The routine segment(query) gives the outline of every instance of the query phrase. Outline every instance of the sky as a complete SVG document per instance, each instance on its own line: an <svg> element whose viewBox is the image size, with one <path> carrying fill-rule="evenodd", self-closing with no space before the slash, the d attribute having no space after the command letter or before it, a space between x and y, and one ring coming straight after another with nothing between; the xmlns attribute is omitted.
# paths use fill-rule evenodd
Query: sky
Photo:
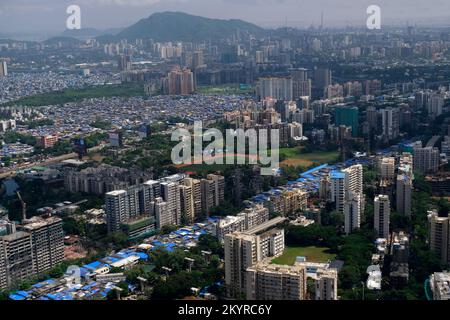
<svg viewBox="0 0 450 320"><path fill-rule="evenodd" d="M368 16L366 10L369 5L378 5L381 9L382 24L390 25L394 24L399 25L415 24L419 25L442 24L450 25L450 0L445 0L0 0L0 34L27 33L31 34L46 33L53 33L57 34L63 31L68 17L66 10L69 5L78 5L81 10L81 26L103 30L111 28L119 28L128 26L156 12L169 11L179 11L212 18L231 19L241 19L265 27L278 27L283 26L298 27L319 26L323 11L325 27L363 26Z"/></svg>

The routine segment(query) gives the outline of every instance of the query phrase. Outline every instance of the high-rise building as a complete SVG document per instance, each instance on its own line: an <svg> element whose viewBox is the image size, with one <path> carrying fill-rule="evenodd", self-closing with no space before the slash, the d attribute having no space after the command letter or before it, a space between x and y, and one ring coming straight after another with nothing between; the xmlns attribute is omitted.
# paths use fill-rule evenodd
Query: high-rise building
<svg viewBox="0 0 450 320"><path fill-rule="evenodd" d="M293 90L293 99L296 100L301 98L302 97L311 97L311 81L312 80L308 79L307 69L300 68L295 70L291 71Z"/></svg>
<svg viewBox="0 0 450 320"><path fill-rule="evenodd" d="M172 71L168 73L167 77L162 79L162 87L164 94L173 95L188 95L192 93L196 90L196 87L194 75L189 69L181 69L178 67L172 70Z"/></svg>
<svg viewBox="0 0 450 320"><path fill-rule="evenodd" d="M258 100L263 100L267 98L272 98L278 100L290 101L293 100L293 82L291 77L278 78L274 77L264 78L259 79L257 86L257 94Z"/></svg>
<svg viewBox="0 0 450 320"><path fill-rule="evenodd" d="M193 190L191 186L187 185L179 185L180 195L181 215L181 219L184 225L185 224L191 224L193 223L195 218L194 203L194 199Z"/></svg>
<svg viewBox="0 0 450 320"><path fill-rule="evenodd" d="M33 258L33 247L31 234L22 231L19 231L0 237L0 242L3 242L4 254L6 258L6 275L7 287L10 287L30 278L36 275L36 270Z"/></svg>
<svg viewBox="0 0 450 320"><path fill-rule="evenodd" d="M372 107L368 107L366 111L366 120L369 126L369 128L372 132L373 131L377 130L378 126L379 113L377 109L375 107L371 106Z"/></svg>
<svg viewBox="0 0 450 320"><path fill-rule="evenodd" d="M252 231L256 228L243 232L237 232L226 234L224 238L225 259L225 283L228 295L235 298L240 297L245 295L247 290L246 272L248 268L268 257L275 257L281 255L284 250L284 230L274 229L258 234Z"/></svg>
<svg viewBox="0 0 450 320"><path fill-rule="evenodd" d="M374 200L374 228L376 232L378 238L384 238L389 239L390 215L390 203L389 196L385 195L377 195Z"/></svg>
<svg viewBox="0 0 450 320"><path fill-rule="evenodd" d="M326 87L330 85L332 82L332 77L331 70L327 68L316 68L314 71L314 86L320 90L322 90Z"/></svg>
<svg viewBox="0 0 450 320"><path fill-rule="evenodd" d="M434 251L440 258L442 263L446 264L450 263L450 217L440 217L436 211L428 211L428 224L429 244L430 250Z"/></svg>
<svg viewBox="0 0 450 320"><path fill-rule="evenodd" d="M348 190L348 191L352 191L358 194L363 195L363 168L361 164L357 164L344 169L342 171L346 176L346 182Z"/></svg>
<svg viewBox="0 0 450 320"><path fill-rule="evenodd" d="M361 212L361 195L357 193L351 191L347 193L347 198L344 205L344 211L345 233L350 234L351 232L360 228Z"/></svg>
<svg viewBox="0 0 450 320"><path fill-rule="evenodd" d="M393 157L382 157L379 162L379 176L380 180L382 180L393 181L395 176L395 158Z"/></svg>
<svg viewBox="0 0 450 320"><path fill-rule="evenodd" d="M0 61L0 76L7 76L8 74L7 65L6 61Z"/></svg>
<svg viewBox="0 0 450 320"><path fill-rule="evenodd" d="M32 254L36 273L42 273L47 271L56 266L64 260L64 234L62 225L62 221L60 218L51 216L49 217L42 217L36 216L23 222L19 229L31 235L32 245Z"/></svg>
<svg viewBox="0 0 450 320"><path fill-rule="evenodd" d="M119 231L121 227L121 224L127 220L129 215L128 212L128 196L126 190L117 190L106 193L105 198L105 207L106 217L108 232L112 232Z"/></svg>
<svg viewBox="0 0 450 320"><path fill-rule="evenodd" d="M438 171L440 162L440 154L438 148L430 147L417 147L416 145L413 149L414 169L423 173L427 173L429 172L433 173Z"/></svg>
<svg viewBox="0 0 450 320"><path fill-rule="evenodd" d="M246 289L246 300L304 300L306 293L306 271L304 266L292 266L271 264L267 261L263 262L260 262L251 267L247 268L246 275L247 284Z"/></svg>
<svg viewBox="0 0 450 320"><path fill-rule="evenodd" d="M399 134L399 109L397 108L387 108L381 110L382 124L382 129L383 137L387 140L391 140L397 138Z"/></svg>
<svg viewBox="0 0 450 320"><path fill-rule="evenodd" d="M426 102L426 106L428 113L430 117L434 118L442 114L443 110L444 102L444 97L440 94L431 94L427 100Z"/></svg>
<svg viewBox="0 0 450 320"><path fill-rule="evenodd" d="M6 253L3 241L0 236L0 289L6 288L8 286L7 271L6 257Z"/></svg>
<svg viewBox="0 0 450 320"><path fill-rule="evenodd" d="M167 204L167 208L170 213L172 217L173 225L181 225L181 207L179 187L179 182L171 182L169 181L161 183L161 194L163 199Z"/></svg>
<svg viewBox="0 0 450 320"><path fill-rule="evenodd" d="M412 191L412 185L413 187L412 179L411 175L405 174L397 174L396 191L396 211L407 216L411 216Z"/></svg>
<svg viewBox="0 0 450 320"><path fill-rule="evenodd" d="M199 51L195 51L192 56L192 66L194 70L198 68L205 67L204 59L204 55L202 50L197 50Z"/></svg>
<svg viewBox="0 0 450 320"><path fill-rule="evenodd" d="M131 55L127 54L123 54L118 57L118 67L120 71L128 71L132 69Z"/></svg>
<svg viewBox="0 0 450 320"><path fill-rule="evenodd" d="M196 179L189 178L185 178L183 182L183 184L192 188L192 197L194 212L193 211L194 219L201 216L202 212L202 198L201 181Z"/></svg>
<svg viewBox="0 0 450 320"><path fill-rule="evenodd" d="M363 86L363 93L366 95L375 95L381 91L381 81L376 79L372 79L374 80L368 80L364 81Z"/></svg>
<svg viewBox="0 0 450 320"><path fill-rule="evenodd" d="M225 178L222 176L214 174L208 174L207 176L207 180L212 181L208 184L208 188L205 191L205 193L211 193L212 195L212 200L213 206L218 206L224 201L225 187Z"/></svg>
<svg viewBox="0 0 450 320"><path fill-rule="evenodd" d="M330 201L334 203L336 210L340 212L344 212L345 197L346 193L345 173L336 170L330 172Z"/></svg>
<svg viewBox="0 0 450 320"><path fill-rule="evenodd" d="M353 107L342 106L335 108L335 125L339 126L341 125L350 126L352 129L352 136L356 137L359 133L359 111L357 107Z"/></svg>
<svg viewBox="0 0 450 320"><path fill-rule="evenodd" d="M160 196L153 201L151 203L151 209L150 211L151 215L155 216L156 226L159 229L163 228L164 226L168 226L175 225L173 214L169 211L168 207L168 203L164 201Z"/></svg>

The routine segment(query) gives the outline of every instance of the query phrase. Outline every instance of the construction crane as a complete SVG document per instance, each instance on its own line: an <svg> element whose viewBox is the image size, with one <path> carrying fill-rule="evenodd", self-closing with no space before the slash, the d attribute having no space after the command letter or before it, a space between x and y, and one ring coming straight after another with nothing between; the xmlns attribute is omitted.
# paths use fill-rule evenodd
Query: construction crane
<svg viewBox="0 0 450 320"><path fill-rule="evenodd" d="M22 198L20 193L18 190L16 193L21 203L22 209L22 220L26 220L26 204Z"/></svg>

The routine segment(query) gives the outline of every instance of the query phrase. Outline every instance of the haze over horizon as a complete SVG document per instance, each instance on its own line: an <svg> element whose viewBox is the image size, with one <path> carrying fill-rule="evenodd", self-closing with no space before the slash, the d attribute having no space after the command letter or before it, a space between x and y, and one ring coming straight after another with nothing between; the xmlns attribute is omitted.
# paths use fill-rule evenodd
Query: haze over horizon
<svg viewBox="0 0 450 320"><path fill-rule="evenodd" d="M338 1L332 0L184 0L40 0L38 5L34 0L0 0L0 33L5 34L23 33L34 34L58 34L64 31L67 17L66 9L69 5L76 4L81 7L82 23L82 28L95 28L101 30L126 27L156 12L169 11L178 11L211 18L230 19L241 19L265 27L278 27L282 26L297 27L307 27L313 25L320 25L322 11L324 16L324 27L363 26L367 18L366 10L369 5L376 4L382 8L382 22L386 25L415 25L449 25L446 18L450 13L450 1L442 0L421 1L417 0L342 0Z"/></svg>

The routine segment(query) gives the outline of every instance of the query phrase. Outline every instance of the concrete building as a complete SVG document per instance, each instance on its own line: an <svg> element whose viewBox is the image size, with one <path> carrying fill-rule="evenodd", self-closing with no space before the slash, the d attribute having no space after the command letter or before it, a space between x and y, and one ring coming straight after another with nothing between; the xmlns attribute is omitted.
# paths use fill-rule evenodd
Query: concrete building
<svg viewBox="0 0 450 320"><path fill-rule="evenodd" d="M268 261L258 263L251 267L247 268L246 275L247 286L246 287L246 300L304 300L306 293L306 272L304 267L300 266L289 266L272 264Z"/></svg>
<svg viewBox="0 0 450 320"><path fill-rule="evenodd" d="M224 199L225 187L225 180L223 176L211 174L207 174L207 179L201 179L202 206L202 210L207 213L214 207L218 206L222 203Z"/></svg>
<svg viewBox="0 0 450 320"><path fill-rule="evenodd" d="M412 191L413 185L411 176L406 174L397 174L396 189L396 208L397 212L403 214L407 216L411 216L412 195Z"/></svg>
<svg viewBox="0 0 450 320"><path fill-rule="evenodd" d="M219 220L216 225L216 237L220 240L218 241L223 241L225 236L226 235L234 232L238 232L246 230L246 225L245 216L239 215L241 216L228 216Z"/></svg>
<svg viewBox="0 0 450 320"><path fill-rule="evenodd" d="M189 186L192 190L192 197L194 212L193 211L194 218L195 218L199 217L202 213L202 198L201 181L196 179L189 178L185 178L183 182L184 185Z"/></svg>
<svg viewBox="0 0 450 320"><path fill-rule="evenodd" d="M437 272L433 273L430 277L430 286L431 290L433 293L433 300L450 300L450 273L447 271L443 272Z"/></svg>
<svg viewBox="0 0 450 320"><path fill-rule="evenodd" d="M399 134L399 112L398 108L387 108L381 110L382 126L382 133L385 140L388 141L397 138Z"/></svg>
<svg viewBox="0 0 450 320"><path fill-rule="evenodd" d="M161 195L163 199L167 204L167 209L172 217L173 225L177 225L181 224L181 205L180 201L179 182L171 182L161 182Z"/></svg>
<svg viewBox="0 0 450 320"><path fill-rule="evenodd" d="M0 237L4 250L4 255L6 258L6 279L7 287L10 287L20 282L31 278L36 275L36 270L33 258L33 247L31 234L22 231L18 231L11 234Z"/></svg>
<svg viewBox="0 0 450 320"><path fill-rule="evenodd" d="M377 195L374 200L374 228L377 234L377 238L384 238L389 239L390 213L390 201L388 195Z"/></svg>
<svg viewBox="0 0 450 320"><path fill-rule="evenodd" d="M293 82L291 77L279 77L281 78L273 77L268 78L263 78L259 79L257 86L257 94L258 100L263 100L267 98L272 98L278 100L290 101L293 100Z"/></svg>
<svg viewBox="0 0 450 320"><path fill-rule="evenodd" d="M383 157L380 159L379 166L379 176L380 180L384 180L393 181L395 176L395 158L393 157Z"/></svg>
<svg viewBox="0 0 450 320"><path fill-rule="evenodd" d="M423 173L427 173L431 172L432 173L437 172L439 167L440 161L440 154L438 148L428 147L414 147L413 152L414 165L414 169Z"/></svg>
<svg viewBox="0 0 450 320"><path fill-rule="evenodd" d="M345 229L345 233L348 234L360 228L361 214L361 195L353 192L349 192L346 200L344 206L344 215Z"/></svg>
<svg viewBox="0 0 450 320"><path fill-rule="evenodd" d="M360 212L362 213L364 210L363 180L363 170L362 165L354 165L340 171L335 170L330 172L330 180L331 184L330 193L330 200L335 203L336 210L342 213L344 212L344 207L346 198L349 192L352 192L360 196Z"/></svg>
<svg viewBox="0 0 450 320"><path fill-rule="evenodd" d="M331 202L334 202L336 210L340 212L344 212L345 197L347 189L346 186L346 174L341 171L331 171L330 174L330 194L329 192Z"/></svg>
<svg viewBox="0 0 450 320"><path fill-rule="evenodd" d="M228 295L235 298L245 296L247 287L246 272L248 268L268 257L275 257L281 255L284 250L284 230L276 229L267 230L266 226L254 228L245 232L235 232L226 234L224 238L225 259L225 283Z"/></svg>
<svg viewBox="0 0 450 320"><path fill-rule="evenodd" d="M162 79L162 88L164 94L173 95L188 95L192 93L196 90L196 85L194 75L189 69L182 69L178 67L170 71L166 77Z"/></svg>
<svg viewBox="0 0 450 320"><path fill-rule="evenodd" d="M161 197L157 197L151 204L151 212L150 210L151 215L155 216L156 226L159 230L160 229L165 226L175 225L174 224L173 216L169 210L167 202L165 202Z"/></svg>
<svg viewBox="0 0 450 320"><path fill-rule="evenodd" d="M5 77L9 74L8 73L7 65L6 61L0 61L0 77L6 76Z"/></svg>
<svg viewBox="0 0 450 320"><path fill-rule="evenodd" d="M291 71L291 73L293 84L293 99L296 100L306 96L311 98L311 81L312 80L308 79L307 69L299 68L299 69Z"/></svg>
<svg viewBox="0 0 450 320"><path fill-rule="evenodd" d="M191 224L193 223L195 218L194 205L194 200L192 187L187 185L180 185L179 188L180 192L181 218L183 224Z"/></svg>
<svg viewBox="0 0 450 320"><path fill-rule="evenodd" d="M111 191L128 188L130 186L135 185L152 178L152 174L147 173L140 170L121 168L103 164L96 167L90 167L80 171L72 170L66 170L64 173L64 184L66 190L72 193L76 193L80 192L101 195Z"/></svg>
<svg viewBox="0 0 450 320"><path fill-rule="evenodd" d="M0 237L0 289L6 288L8 284L7 273L6 257L6 253L3 241Z"/></svg>
<svg viewBox="0 0 450 320"><path fill-rule="evenodd" d="M23 222L19 229L31 235L32 245L32 254L36 273L42 273L47 271L56 266L64 260L64 234L62 225L62 221L60 218L51 216L49 217L39 216L41 217L36 216Z"/></svg>
<svg viewBox="0 0 450 320"><path fill-rule="evenodd" d="M337 289L338 283L338 273L336 269L327 269L319 268L316 275L317 279L315 281L315 300L338 300Z"/></svg>
<svg viewBox="0 0 450 320"><path fill-rule="evenodd" d="M428 211L428 224L429 244L430 250L434 251L440 258L442 263L450 263L450 217L439 217L437 211Z"/></svg>
<svg viewBox="0 0 450 320"><path fill-rule="evenodd" d="M108 232L114 232L120 230L121 224L127 220L129 215L128 212L128 196L126 190L117 190L109 192L105 195L105 207L106 217Z"/></svg>
<svg viewBox="0 0 450 320"><path fill-rule="evenodd" d="M221 242L226 234L238 231L246 231L261 225L269 221L269 210L265 207L258 204L246 209L235 216L228 216L224 218L219 220L216 225L216 235Z"/></svg>

